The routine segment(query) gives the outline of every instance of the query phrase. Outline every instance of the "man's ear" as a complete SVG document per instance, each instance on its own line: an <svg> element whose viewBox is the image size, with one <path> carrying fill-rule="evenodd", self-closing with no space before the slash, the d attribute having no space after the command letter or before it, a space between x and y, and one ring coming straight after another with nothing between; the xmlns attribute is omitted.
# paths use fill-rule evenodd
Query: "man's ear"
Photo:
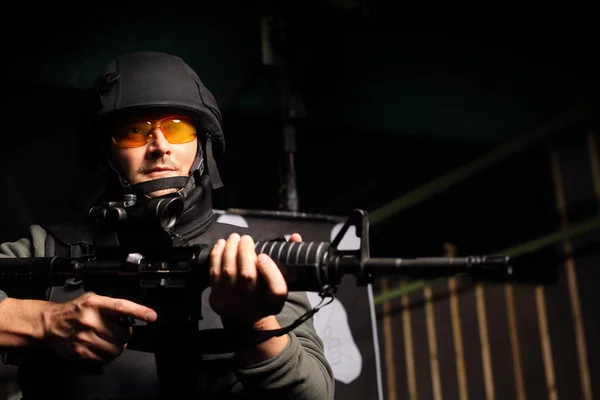
<svg viewBox="0 0 600 400"><path fill-rule="evenodd" d="M102 145L102 150L104 162L104 164L106 168L114 170L116 172L118 172L114 158L114 156L113 152L108 144L104 143Z"/></svg>
<svg viewBox="0 0 600 400"><path fill-rule="evenodd" d="M121 173L114 158L114 154L109 145L105 144L103 145L104 163L104 168L108 171L113 171L118 177L121 184L126 187L130 186L130 184Z"/></svg>

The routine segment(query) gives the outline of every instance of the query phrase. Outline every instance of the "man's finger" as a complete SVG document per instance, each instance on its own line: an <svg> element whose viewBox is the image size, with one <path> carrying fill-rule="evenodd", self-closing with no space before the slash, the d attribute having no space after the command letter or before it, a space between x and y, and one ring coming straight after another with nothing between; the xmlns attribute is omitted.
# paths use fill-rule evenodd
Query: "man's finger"
<svg viewBox="0 0 600 400"><path fill-rule="evenodd" d="M157 312L150 308L125 299L118 299L102 296L98 296L94 298L94 305L104 314L114 316L116 315L121 316L128 316L147 322L153 322L157 320L158 317Z"/></svg>
<svg viewBox="0 0 600 400"><path fill-rule="evenodd" d="M253 239L247 235L242 236L238 251L238 273L239 283L243 285L244 289L250 292L253 291L256 285L257 272L256 265L257 257Z"/></svg>
<svg viewBox="0 0 600 400"><path fill-rule="evenodd" d="M270 257L263 253L258 256L257 265L258 270L264 281L269 294L276 297L286 297L288 292L287 284L280 270L273 260Z"/></svg>
<svg viewBox="0 0 600 400"><path fill-rule="evenodd" d="M221 281L224 283L228 281L231 282L235 282L235 278L237 277L237 258L238 250L240 239L240 234L234 233L228 237L225 248L223 253L221 265Z"/></svg>
<svg viewBox="0 0 600 400"><path fill-rule="evenodd" d="M104 338L100 336L93 332L89 332L93 337L93 342L94 346L93 351L96 355L100 356L104 361L113 359L118 356L123 352L124 348L124 343L115 343Z"/></svg>
<svg viewBox="0 0 600 400"><path fill-rule="evenodd" d="M224 239L219 239L213 248L210 254L210 265L209 274L211 285L217 281L218 281L221 271L221 267L222 259L224 248L226 243Z"/></svg>
<svg viewBox="0 0 600 400"><path fill-rule="evenodd" d="M267 288L262 294L263 299L262 308L264 315L276 315L281 311L288 293L288 289L287 284L279 268L271 258L264 254L259 254L257 262L257 266L262 276Z"/></svg>
<svg viewBox="0 0 600 400"><path fill-rule="evenodd" d="M290 236L289 241L292 242L302 242L303 239L299 233L294 233Z"/></svg>
<svg viewBox="0 0 600 400"><path fill-rule="evenodd" d="M116 317L119 321L112 318L105 318L102 327L96 329L96 334L104 339L112 342L118 344L122 344L127 342L130 338L132 334L132 330L131 326L124 326L120 319L121 318L127 318L129 317L124 317Z"/></svg>

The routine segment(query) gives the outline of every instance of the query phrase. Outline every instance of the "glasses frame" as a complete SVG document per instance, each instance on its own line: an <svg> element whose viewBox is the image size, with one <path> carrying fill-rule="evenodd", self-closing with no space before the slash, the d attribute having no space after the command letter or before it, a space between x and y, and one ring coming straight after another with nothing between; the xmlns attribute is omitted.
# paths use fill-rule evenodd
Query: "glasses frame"
<svg viewBox="0 0 600 400"><path fill-rule="evenodd" d="M124 122L122 121L113 123L113 126L125 125L133 123L139 123L143 122L150 123L148 131L143 136L145 137L145 141L137 146L124 146L117 144L116 135L109 135L112 145L118 148L135 148L147 145L151 141L152 133L155 129L160 129L167 141L171 144L182 144L191 142L193 139L187 142L175 143L170 142L164 131L162 130L161 123L167 120L173 120L177 119L185 121L194 127L195 133L195 137L197 137L197 131L194 119L183 115L170 115L172 116L162 117L160 119L138 118L130 118Z"/></svg>

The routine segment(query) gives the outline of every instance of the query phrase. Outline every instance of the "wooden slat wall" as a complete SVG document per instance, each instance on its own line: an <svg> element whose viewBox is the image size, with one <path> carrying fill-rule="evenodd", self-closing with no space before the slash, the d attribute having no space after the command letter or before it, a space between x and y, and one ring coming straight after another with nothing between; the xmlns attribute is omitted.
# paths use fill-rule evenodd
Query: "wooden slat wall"
<svg viewBox="0 0 600 400"><path fill-rule="evenodd" d="M388 400L405 399L463 400L472 399L570 399L592 400L600 394L600 347L597 343L600 336L600 313L595 309L600 302L600 253L595 253L571 256L559 265L558 285L495 284L478 284L473 287L465 286L456 278L436 282L424 290L396 299L385 301L380 308L381 338L386 385L384 392ZM557 216L556 229L565 228L575 223L600 215L600 162L598 132L592 131L570 136L567 144L557 140L550 146L547 158L538 161L548 163L548 183L554 196L552 203ZM600 242L600 233L596 230L556 245L556 252L568 254L587 244ZM382 292L401 284L387 277L381 281ZM442 245L447 256L460 255L460 250L448 243Z"/></svg>

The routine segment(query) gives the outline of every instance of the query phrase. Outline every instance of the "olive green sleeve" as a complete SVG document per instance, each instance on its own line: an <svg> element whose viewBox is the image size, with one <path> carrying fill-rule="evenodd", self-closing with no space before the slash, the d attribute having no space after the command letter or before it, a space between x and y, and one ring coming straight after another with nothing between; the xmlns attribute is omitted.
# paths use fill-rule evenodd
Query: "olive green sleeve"
<svg viewBox="0 0 600 400"><path fill-rule="evenodd" d="M45 254L45 245L47 233L43 228L38 225L33 225L29 227L28 236L13 242L7 242L0 244L0 258L11 258L34 257L43 257ZM7 298L6 293L0 289L0 302Z"/></svg>
<svg viewBox="0 0 600 400"><path fill-rule="evenodd" d="M288 345L281 353L274 357L252 366L236 370L236 374L243 385L246 392L255 394L263 399L269 398L285 399L290 398L295 400L310 399L321 399L326 400L334 398L334 379L332 370L324 354L324 346L313 325L314 320L310 319L289 333ZM291 292L285 306L277 318L282 327L288 326L306 312L312 308L305 292Z"/></svg>

